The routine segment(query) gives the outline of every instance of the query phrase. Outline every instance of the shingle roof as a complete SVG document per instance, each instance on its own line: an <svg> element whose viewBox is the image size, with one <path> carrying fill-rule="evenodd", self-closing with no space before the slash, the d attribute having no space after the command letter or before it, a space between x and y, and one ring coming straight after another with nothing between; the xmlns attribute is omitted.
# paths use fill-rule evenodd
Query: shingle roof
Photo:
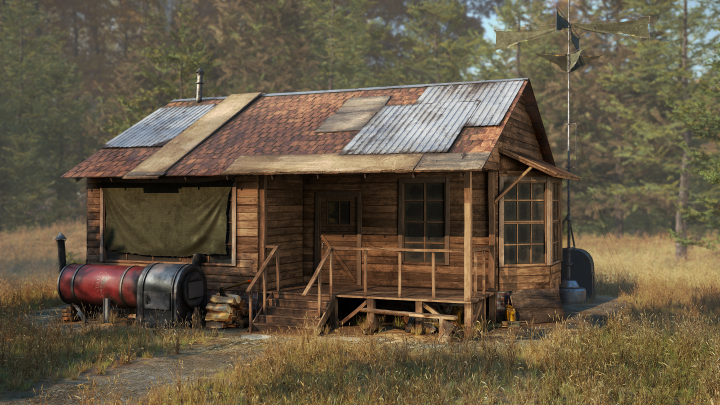
<svg viewBox="0 0 720 405"><path fill-rule="evenodd" d="M338 154L358 135L358 131L327 133L315 132L328 117L338 111L346 100L356 97L391 96L383 110L416 107L419 97L449 106L448 100L459 95L483 108L486 113L480 114L478 108L472 109L461 124L445 135L443 151L462 153L487 153L493 150L512 107L519 97L526 79L516 79L509 81L503 81L441 85L427 85L277 94L266 94L256 100L168 170L165 176L206 176L221 175L234 161L243 156ZM160 148L141 146L102 149L68 172L63 177L122 177ZM194 100L174 100L162 109L197 106ZM222 102L224 98L215 98L202 102L208 105ZM489 126L469 126L469 120L479 121ZM490 103L484 108L483 99ZM381 115L382 110L370 122Z"/></svg>

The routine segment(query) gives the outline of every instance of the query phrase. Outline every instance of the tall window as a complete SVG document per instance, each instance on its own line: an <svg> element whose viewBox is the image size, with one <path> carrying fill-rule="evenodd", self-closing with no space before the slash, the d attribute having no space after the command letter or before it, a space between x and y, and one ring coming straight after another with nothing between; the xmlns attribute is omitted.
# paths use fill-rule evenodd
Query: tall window
<svg viewBox="0 0 720 405"><path fill-rule="evenodd" d="M404 247L416 249L446 249L448 230L446 198L447 194L445 179L407 179L401 182L400 225L402 230ZM405 262L430 262L432 253L406 252L403 257ZM446 263L445 253L435 253L436 263Z"/></svg>
<svg viewBox="0 0 720 405"><path fill-rule="evenodd" d="M504 264L545 264L545 183L519 182L504 197L504 223L503 227L504 235Z"/></svg>

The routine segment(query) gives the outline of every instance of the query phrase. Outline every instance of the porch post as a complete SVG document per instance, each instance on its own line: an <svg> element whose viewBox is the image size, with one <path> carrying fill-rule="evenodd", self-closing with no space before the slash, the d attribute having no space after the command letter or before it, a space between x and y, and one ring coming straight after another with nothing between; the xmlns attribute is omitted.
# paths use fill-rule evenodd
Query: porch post
<svg viewBox="0 0 720 405"><path fill-rule="evenodd" d="M473 246L472 242L473 232L472 189L472 172L468 171L464 173L464 239L464 299L465 303L464 308L464 323L465 327L471 327L473 319L472 290L472 272Z"/></svg>

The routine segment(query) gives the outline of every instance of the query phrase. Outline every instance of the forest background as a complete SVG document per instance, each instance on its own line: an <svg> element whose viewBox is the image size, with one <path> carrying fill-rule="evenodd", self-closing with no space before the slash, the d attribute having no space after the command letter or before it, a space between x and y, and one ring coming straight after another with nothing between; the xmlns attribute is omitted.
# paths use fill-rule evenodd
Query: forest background
<svg viewBox="0 0 720 405"><path fill-rule="evenodd" d="M53 0L0 0L0 215L0 231L85 216L84 183L59 177L121 132L172 99L194 97L196 68L205 69L205 96L220 96L244 92L281 92L530 77L558 166L566 166L566 74L535 54L566 52L566 36L555 35L499 51L494 50L494 33L485 31L488 23L498 30L524 30L555 22L555 6L566 12L568 3L530 0ZM714 1L575 0L572 4L571 21L617 20L650 15L650 40L581 31L581 43L587 54L602 54L599 60L571 75L571 112L578 131L573 132L571 170L583 178L572 185L574 232L673 234L677 238L676 254L683 257L689 244L715 245L720 215L720 159L717 146L720 140L718 6Z"/></svg>

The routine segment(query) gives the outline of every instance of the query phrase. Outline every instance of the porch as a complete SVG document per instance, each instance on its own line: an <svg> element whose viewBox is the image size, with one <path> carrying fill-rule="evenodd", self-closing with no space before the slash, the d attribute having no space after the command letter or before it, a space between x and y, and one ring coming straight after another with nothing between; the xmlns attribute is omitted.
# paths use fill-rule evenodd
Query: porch
<svg viewBox="0 0 720 405"><path fill-rule="evenodd" d="M441 314L427 303L462 305L464 318L457 320L469 326L480 320L490 319L495 321L495 288L488 288L486 281L489 275L495 273L493 249L489 246L476 247L470 254L473 259L470 277L465 277L464 289L436 288L435 254L463 253L465 252L445 249L374 248L368 247L334 247L328 244L322 258L308 284L282 285L278 246L268 246L271 251L248 287L246 291L260 290L257 310L253 311L253 303L250 299L249 330L253 331L253 323L281 326L298 326L307 323L308 319L316 321L316 328L320 329L330 322L335 325L342 325L361 312L366 312L374 324L375 314L406 315L417 317L446 317L450 314ZM368 285L368 255L370 251L397 254L397 286ZM431 287L403 287L403 265L402 254L409 253L429 253L432 257L430 277L425 284ZM358 252L357 275L353 274L339 255L338 251ZM341 321L339 317L340 299L345 303L355 302L351 311L346 310ZM405 312L379 307L388 306L414 306L414 312ZM275 291L268 291L267 282L271 273L275 278ZM343 280L336 280L339 271L345 274ZM354 282L346 282L349 277Z"/></svg>

